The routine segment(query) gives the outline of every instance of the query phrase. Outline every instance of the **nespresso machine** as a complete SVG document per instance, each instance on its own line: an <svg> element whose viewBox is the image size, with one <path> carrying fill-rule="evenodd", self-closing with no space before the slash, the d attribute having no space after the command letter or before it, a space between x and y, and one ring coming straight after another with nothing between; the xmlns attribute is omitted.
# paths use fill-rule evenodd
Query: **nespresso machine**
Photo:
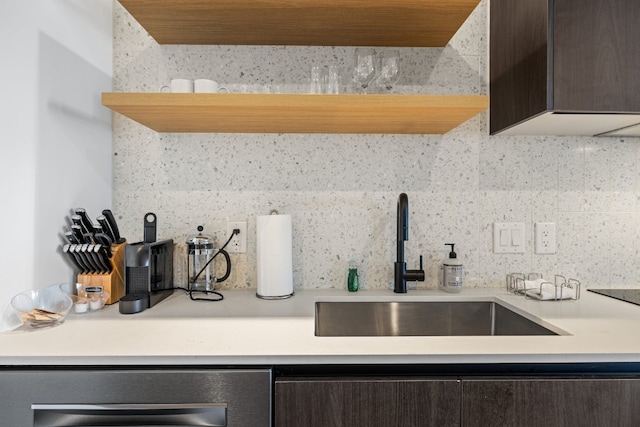
<svg viewBox="0 0 640 427"><path fill-rule="evenodd" d="M125 250L125 275L124 279L125 287L125 295L119 300L119 311L123 314L132 314L140 312L155 305L173 293L173 239L156 241L157 217L152 213L146 213L144 219L144 241L126 245Z"/></svg>

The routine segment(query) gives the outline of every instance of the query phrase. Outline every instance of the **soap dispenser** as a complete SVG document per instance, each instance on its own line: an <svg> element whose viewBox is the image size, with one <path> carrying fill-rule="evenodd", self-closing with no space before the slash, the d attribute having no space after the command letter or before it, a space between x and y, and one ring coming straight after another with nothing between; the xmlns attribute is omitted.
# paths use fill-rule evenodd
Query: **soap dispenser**
<svg viewBox="0 0 640 427"><path fill-rule="evenodd" d="M443 278L442 285L444 291L452 293L459 293L461 290L463 282L463 275L464 275L462 262L457 257L457 255L454 249L455 244L445 244L445 246L450 246L451 248L448 258L445 259L443 265Z"/></svg>

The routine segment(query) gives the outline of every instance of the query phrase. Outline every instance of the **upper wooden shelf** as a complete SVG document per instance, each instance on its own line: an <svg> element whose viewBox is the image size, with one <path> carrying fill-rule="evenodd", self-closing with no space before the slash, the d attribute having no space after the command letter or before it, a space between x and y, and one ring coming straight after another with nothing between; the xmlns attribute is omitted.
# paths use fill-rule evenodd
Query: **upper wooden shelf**
<svg viewBox="0 0 640 427"><path fill-rule="evenodd" d="M441 47L445 46L481 0L183 0L179 1L159 0L118 0L159 44L263 45L369 46L428 47Z"/></svg>
<svg viewBox="0 0 640 427"><path fill-rule="evenodd" d="M332 133L393 134L443 134L488 108L488 96L430 95L350 95L260 94L176 94L154 93L102 93L102 103L113 110L158 132L267 133Z"/></svg>

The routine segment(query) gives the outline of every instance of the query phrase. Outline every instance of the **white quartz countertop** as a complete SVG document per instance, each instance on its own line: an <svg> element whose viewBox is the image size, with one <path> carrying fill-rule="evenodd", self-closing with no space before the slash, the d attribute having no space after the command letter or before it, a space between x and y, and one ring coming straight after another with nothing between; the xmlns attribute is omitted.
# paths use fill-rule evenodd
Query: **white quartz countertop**
<svg viewBox="0 0 640 427"><path fill-rule="evenodd" d="M460 294L447 294L438 290L414 290L400 296L389 290L366 290L351 294L345 291L303 289L287 300L262 300L255 297L255 290L223 290L224 300L219 302L192 301L182 290L146 311L132 315L120 315L117 303L94 313L80 314L70 313L64 323L51 328L30 331L22 329L0 334L0 366L28 365L261 365L294 364L432 364L449 363L584 363L640 362L640 306L584 291L579 301L537 301L514 295L500 289L466 289ZM401 301L476 300L495 301L560 333L556 336L465 336L443 337L318 337L314 335L314 302L324 300L394 300Z"/></svg>

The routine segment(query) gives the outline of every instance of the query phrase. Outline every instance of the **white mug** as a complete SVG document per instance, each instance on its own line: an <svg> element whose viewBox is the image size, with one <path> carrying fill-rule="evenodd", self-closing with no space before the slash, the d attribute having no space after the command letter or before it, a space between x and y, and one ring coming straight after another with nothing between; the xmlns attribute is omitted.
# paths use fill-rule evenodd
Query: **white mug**
<svg viewBox="0 0 640 427"><path fill-rule="evenodd" d="M208 79L198 79L194 81L194 93L212 93L225 92L223 93L229 92L227 88L219 86L218 82Z"/></svg>
<svg viewBox="0 0 640 427"><path fill-rule="evenodd" d="M172 79L170 85L170 86L165 85L160 88L161 92L182 93L192 93L194 90L194 84L192 80L186 79Z"/></svg>

